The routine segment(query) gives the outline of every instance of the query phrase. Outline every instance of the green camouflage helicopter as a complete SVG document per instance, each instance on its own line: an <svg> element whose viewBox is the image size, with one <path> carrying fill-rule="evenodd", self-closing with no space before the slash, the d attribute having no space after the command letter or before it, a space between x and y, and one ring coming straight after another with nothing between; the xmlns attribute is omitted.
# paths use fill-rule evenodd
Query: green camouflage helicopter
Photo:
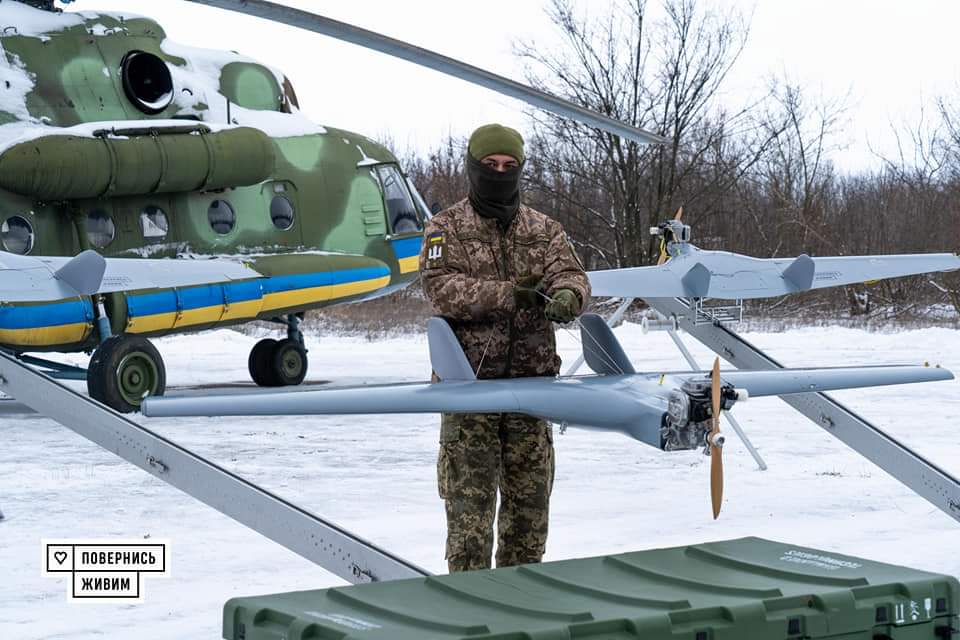
<svg viewBox="0 0 960 640"><path fill-rule="evenodd" d="M406 286L416 278L424 217L431 214L389 150L361 135L312 123L300 113L294 88L282 73L235 53L191 48L170 41L155 20L131 15L62 12L51 0L1 0L0 11L0 279L20 283L30 295L0 301L0 347L27 359L26 351L94 351L88 370L59 372L86 378L90 395L120 411L134 411L145 396L163 394L166 376L161 356L147 338L261 320L276 320L288 327L285 340L262 339L252 350L248 361L251 378L261 386L299 385L307 370L307 355L298 325L306 310L381 296ZM310 13L259 0L192 0L305 28L424 65L645 144L660 141L656 136L452 59ZM107 257L90 287L63 288L91 268L83 252L92 250ZM77 257L68 267L53 259Z"/></svg>

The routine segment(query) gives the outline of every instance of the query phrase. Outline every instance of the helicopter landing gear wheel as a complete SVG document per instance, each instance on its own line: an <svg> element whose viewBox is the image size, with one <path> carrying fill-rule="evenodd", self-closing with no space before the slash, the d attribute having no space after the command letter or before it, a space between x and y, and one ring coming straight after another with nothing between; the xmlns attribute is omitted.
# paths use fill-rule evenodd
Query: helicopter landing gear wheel
<svg viewBox="0 0 960 640"><path fill-rule="evenodd" d="M138 410L144 397L164 395L165 387L165 369L162 358L150 341L142 337L117 335L104 340L94 353L87 370L87 386L90 397L122 413L130 413Z"/></svg>
<svg viewBox="0 0 960 640"><path fill-rule="evenodd" d="M248 370L252 379L255 384L265 387L280 386L280 381L274 370L273 361L274 350L278 341L270 338L258 341L251 351L248 360Z"/></svg>
<svg viewBox="0 0 960 640"><path fill-rule="evenodd" d="M292 386L299 385L304 380L308 364L307 352L301 343L294 339L289 338L279 341L273 350L273 367L281 386Z"/></svg>
<svg viewBox="0 0 960 640"><path fill-rule="evenodd" d="M258 342L251 351L248 360L248 370L253 381L259 386L267 387L299 385L304 379L308 366L307 352L301 342L295 339L288 338L283 340L265 339Z"/></svg>

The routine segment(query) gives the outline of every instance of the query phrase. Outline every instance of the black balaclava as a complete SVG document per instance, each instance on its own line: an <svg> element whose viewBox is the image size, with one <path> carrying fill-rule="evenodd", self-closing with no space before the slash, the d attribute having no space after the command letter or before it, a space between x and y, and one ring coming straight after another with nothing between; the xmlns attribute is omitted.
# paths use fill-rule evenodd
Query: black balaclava
<svg viewBox="0 0 960 640"><path fill-rule="evenodd" d="M520 202L520 178L523 166L509 169L504 172L497 171L485 165L468 152L465 156L466 171L470 186L468 197L473 208L480 216L496 219L503 230L508 228L518 211Z"/></svg>

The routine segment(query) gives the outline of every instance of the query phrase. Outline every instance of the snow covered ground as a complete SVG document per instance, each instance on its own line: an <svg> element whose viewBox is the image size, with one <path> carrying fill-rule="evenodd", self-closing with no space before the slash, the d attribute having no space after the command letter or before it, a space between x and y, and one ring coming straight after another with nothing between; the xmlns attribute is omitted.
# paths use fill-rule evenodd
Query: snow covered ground
<svg viewBox="0 0 960 640"><path fill-rule="evenodd" d="M6 516L0 527L0 637L15 639L157 638L220 638L221 607L229 597L332 586L341 583L328 573L113 456L52 421L33 415L16 415L0 403L0 508ZM759 398L736 407L736 414L771 468L759 472L739 440L728 436L724 511L716 523L710 517L707 458L695 452L664 454L615 434L595 434L572 430L557 438L558 472L553 501L548 559L559 559L746 536L758 536L960 576L960 525L779 401ZM444 513L434 485L438 417L429 416L317 418L153 420L151 428L259 484L435 572L443 572ZM145 580L144 604L67 604L64 579L41 576L41 537L144 537L172 540L172 576ZM960 334L939 328L889 334L819 328L748 336L749 340L791 366L931 361L960 372ZM960 476L960 447L956 426L960 408L960 381L835 393L837 398L952 474ZM355 338L310 337L311 378L341 381L418 380L430 374L423 335L372 342ZM158 341L172 385L245 381L247 352L256 339L227 330ZM666 334L645 335L633 324L616 330L640 370L684 368ZM573 334L559 333L564 358L571 362L579 349ZM697 344L693 351L703 365L709 363L709 354Z"/></svg>

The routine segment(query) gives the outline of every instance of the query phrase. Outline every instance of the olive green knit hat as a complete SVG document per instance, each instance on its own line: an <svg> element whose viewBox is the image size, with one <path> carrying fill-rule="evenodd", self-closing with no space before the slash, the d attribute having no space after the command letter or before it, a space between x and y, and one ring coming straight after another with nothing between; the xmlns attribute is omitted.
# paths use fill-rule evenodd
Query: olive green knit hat
<svg viewBox="0 0 960 640"><path fill-rule="evenodd" d="M498 124L487 124L476 129L472 134L469 141L468 151L477 161L494 154L505 154L511 156L522 164L524 160L523 139L519 132L511 128Z"/></svg>

